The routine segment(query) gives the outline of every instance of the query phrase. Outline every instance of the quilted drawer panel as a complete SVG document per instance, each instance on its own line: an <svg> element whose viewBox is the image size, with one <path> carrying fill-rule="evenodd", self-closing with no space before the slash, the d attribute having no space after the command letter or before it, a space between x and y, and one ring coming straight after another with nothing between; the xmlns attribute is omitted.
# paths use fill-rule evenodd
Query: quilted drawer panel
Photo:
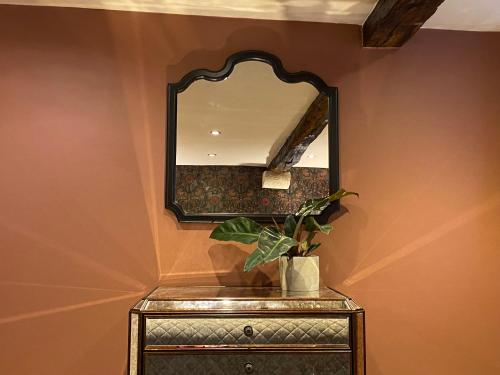
<svg viewBox="0 0 500 375"><path fill-rule="evenodd" d="M145 345L280 345L284 344L309 345L349 345L349 319L347 315L337 315L333 317L280 317L250 318L238 317L216 318L187 318L147 317L146 322Z"/></svg>
<svg viewBox="0 0 500 375"><path fill-rule="evenodd" d="M145 354L145 375L235 375L240 374L271 375L347 375L351 375L351 352L321 353L297 353L285 353L213 354Z"/></svg>

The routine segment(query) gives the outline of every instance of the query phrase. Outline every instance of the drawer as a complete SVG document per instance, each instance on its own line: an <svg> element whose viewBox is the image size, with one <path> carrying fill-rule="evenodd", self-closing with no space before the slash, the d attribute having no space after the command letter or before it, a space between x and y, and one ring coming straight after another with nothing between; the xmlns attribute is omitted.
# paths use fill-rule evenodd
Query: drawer
<svg viewBox="0 0 500 375"><path fill-rule="evenodd" d="M163 317L147 317L145 328L145 346L216 345L336 345L348 348L349 342L349 317L345 314L325 317L312 316L308 317L227 317L221 318Z"/></svg>
<svg viewBox="0 0 500 375"><path fill-rule="evenodd" d="M163 354L157 354L151 353L145 354L144 375L236 375L240 374L271 375L351 375L351 352L309 353L294 352L296 353L260 353L238 354L231 353L215 354Z"/></svg>

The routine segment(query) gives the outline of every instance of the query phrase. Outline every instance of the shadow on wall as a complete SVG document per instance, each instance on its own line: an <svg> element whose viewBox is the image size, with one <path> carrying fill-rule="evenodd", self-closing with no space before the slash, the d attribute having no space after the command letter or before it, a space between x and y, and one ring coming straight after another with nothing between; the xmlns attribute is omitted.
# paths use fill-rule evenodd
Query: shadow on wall
<svg viewBox="0 0 500 375"><path fill-rule="evenodd" d="M244 272L244 264L249 254L236 246L231 244L217 244L210 247L208 250L214 270L226 270L228 271L216 272L216 275L220 285L255 286L272 286L272 275L267 274L260 269L255 272ZM276 267L276 262L273 267L273 264L268 265L267 269Z"/></svg>
<svg viewBox="0 0 500 375"><path fill-rule="evenodd" d="M209 247L208 252L209 263L205 265L196 263L196 268L208 269L209 270L196 271L178 272L164 275L160 282L165 285L185 286L200 285L246 286L254 286L265 287L277 285L278 273L277 262L267 264L252 272L244 272L244 264L249 253L230 243L221 243Z"/></svg>
<svg viewBox="0 0 500 375"><path fill-rule="evenodd" d="M235 31L223 41L224 45L219 50L188 50L182 57L180 61L173 62L167 66L166 73L169 83L179 82L181 78L192 70L203 69L220 70L224 65L227 58L234 53L244 50L260 50L259 43L251 42L248 35L254 35L256 40L261 38L267 40L270 46L282 46L286 43L279 34L272 30L266 28L256 27L252 27ZM246 45L250 43L248 48L242 48L242 43ZM199 62L203 62L201 66Z"/></svg>
<svg viewBox="0 0 500 375"><path fill-rule="evenodd" d="M211 267L207 265L201 267L209 270L205 271L185 272L180 272L163 275L162 282L167 285L204 285L247 286L279 286L278 267L278 262L272 262L260 266L248 273L243 271L245 262L247 257L255 248L255 244L247 245L223 242L218 242L208 248L208 254L210 259ZM191 223L178 223L178 229L183 230L206 231L207 235L207 240L210 233L215 224ZM342 204L340 210L331 216L329 222L333 222L351 212ZM330 266L330 257L322 257L320 264L324 273L336 271ZM318 239L320 242L323 235L319 234ZM200 268L200 264L196 262L196 268ZM330 251L326 249L322 251ZM322 248L317 251L320 252Z"/></svg>
<svg viewBox="0 0 500 375"><path fill-rule="evenodd" d="M222 46L215 50L200 49L196 50L192 48L186 51L178 61L171 61L166 70L166 75L169 83L175 83L192 70L203 69L220 70L229 56L235 53L245 50L261 50L275 55L280 59L284 67L288 72L309 71L319 76L330 86L338 86L344 76L357 71L396 51L384 49L372 50L368 53L361 47L361 27L355 28L351 25L335 24L335 31L327 24L318 23L314 25L319 30L312 35L309 23L295 22L280 22L277 27L269 28L264 25L270 21L259 21L263 26L254 26L237 29L221 42ZM326 48L318 49L317 46L327 40L339 50L343 51L342 57L333 57L330 49ZM296 44L301 46L301 54L297 55ZM161 33L167 39L173 39L168 33ZM229 23L238 21L228 19Z"/></svg>

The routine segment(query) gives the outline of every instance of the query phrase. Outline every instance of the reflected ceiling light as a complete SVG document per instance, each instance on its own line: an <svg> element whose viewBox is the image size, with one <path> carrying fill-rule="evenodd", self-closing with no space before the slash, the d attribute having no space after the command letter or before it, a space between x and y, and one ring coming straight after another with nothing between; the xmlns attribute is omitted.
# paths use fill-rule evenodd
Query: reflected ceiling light
<svg viewBox="0 0 500 375"><path fill-rule="evenodd" d="M308 153L307 158L311 159L315 157L315 155L313 154L309 154Z"/></svg>
<svg viewBox="0 0 500 375"><path fill-rule="evenodd" d="M211 157L215 157L218 155L214 153L209 153L208 156Z"/></svg>
<svg viewBox="0 0 500 375"><path fill-rule="evenodd" d="M222 134L221 131L214 129L215 130L211 130L210 133L213 136L218 136Z"/></svg>

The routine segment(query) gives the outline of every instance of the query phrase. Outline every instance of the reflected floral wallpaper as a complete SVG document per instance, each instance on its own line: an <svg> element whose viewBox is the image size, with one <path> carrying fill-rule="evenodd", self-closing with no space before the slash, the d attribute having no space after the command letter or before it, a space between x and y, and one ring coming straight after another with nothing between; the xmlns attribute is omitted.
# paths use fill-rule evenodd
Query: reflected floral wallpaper
<svg viewBox="0 0 500 375"><path fill-rule="evenodd" d="M201 213L289 213L295 211L304 200L313 197L326 196L329 192L329 170L324 168L292 168L291 184L288 190L262 189L262 175L266 168L251 166L200 166L182 165L176 167L177 178L176 185L176 201L181 205L185 212L194 214Z"/></svg>

